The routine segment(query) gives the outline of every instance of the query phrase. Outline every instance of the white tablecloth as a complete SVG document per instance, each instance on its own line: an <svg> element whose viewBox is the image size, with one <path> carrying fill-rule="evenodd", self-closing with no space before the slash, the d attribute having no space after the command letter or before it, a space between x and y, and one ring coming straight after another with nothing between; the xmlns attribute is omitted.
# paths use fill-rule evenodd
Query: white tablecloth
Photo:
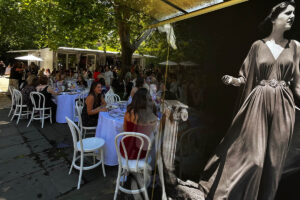
<svg viewBox="0 0 300 200"><path fill-rule="evenodd" d="M109 115L108 112L100 112L95 136L101 138L105 140L104 153L104 160L105 165L113 166L118 165L118 159L114 141L116 135L122 132L123 132L123 119L119 118L114 118Z"/></svg>
<svg viewBox="0 0 300 200"><path fill-rule="evenodd" d="M66 116L72 120L75 121L77 121L77 119L74 119L75 105L75 99L80 95L78 94L72 94L74 95L68 94L62 94L64 95L60 95L56 96L57 109L56 116L56 122L61 123L67 123L65 118Z"/></svg>

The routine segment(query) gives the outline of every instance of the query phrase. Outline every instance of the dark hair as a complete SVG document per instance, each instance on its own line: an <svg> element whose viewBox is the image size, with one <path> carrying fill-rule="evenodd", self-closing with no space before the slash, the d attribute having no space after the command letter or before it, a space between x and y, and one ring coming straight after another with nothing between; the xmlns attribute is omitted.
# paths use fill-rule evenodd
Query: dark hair
<svg viewBox="0 0 300 200"><path fill-rule="evenodd" d="M132 101L127 107L127 111L130 115L133 110L134 115L137 116L138 116L138 123L142 117L144 120L149 116L144 116L142 115L147 115L146 111L149 106L154 115L156 115L156 109L154 104L152 104L152 100L150 95L147 89L145 88L141 88L137 90L132 99Z"/></svg>
<svg viewBox="0 0 300 200"><path fill-rule="evenodd" d="M131 111L133 111L135 115L142 109L146 109L147 107L147 96L148 90L145 88L141 88L137 90L137 91L134 95L132 99L132 102L128 105L127 110L127 112L131 113Z"/></svg>
<svg viewBox="0 0 300 200"><path fill-rule="evenodd" d="M92 78L92 74L91 71L87 71L88 77L88 78Z"/></svg>
<svg viewBox="0 0 300 200"><path fill-rule="evenodd" d="M39 77L39 84L44 85L48 84L48 77L44 75L43 75Z"/></svg>
<svg viewBox="0 0 300 200"><path fill-rule="evenodd" d="M144 78L140 76L138 76L136 80L136 82L135 86L138 88L144 87L143 86L144 82Z"/></svg>
<svg viewBox="0 0 300 200"><path fill-rule="evenodd" d="M79 75L78 78L80 77L81 78L81 82L79 81L77 81L77 84L83 84L85 88L86 86L87 88L87 83L84 78L83 75Z"/></svg>
<svg viewBox="0 0 300 200"><path fill-rule="evenodd" d="M272 21L276 19L279 15L281 13L290 5L296 8L296 5L294 0L289 0L291 1L285 1L280 3L273 7L269 15L260 23L259 28L263 35L268 35L271 33L273 26Z"/></svg>
<svg viewBox="0 0 300 200"><path fill-rule="evenodd" d="M31 85L35 87L38 86L39 82L38 78L36 77L34 77L32 81L32 84Z"/></svg>
<svg viewBox="0 0 300 200"><path fill-rule="evenodd" d="M98 84L102 85L98 82L96 82L94 81L91 85L89 93L90 96L91 94L94 98L94 104L95 106L99 106L101 103L101 95L103 94L96 95L94 91Z"/></svg>
<svg viewBox="0 0 300 200"><path fill-rule="evenodd" d="M99 81L99 83L103 86L105 86L106 85L105 80L104 78L100 78Z"/></svg>

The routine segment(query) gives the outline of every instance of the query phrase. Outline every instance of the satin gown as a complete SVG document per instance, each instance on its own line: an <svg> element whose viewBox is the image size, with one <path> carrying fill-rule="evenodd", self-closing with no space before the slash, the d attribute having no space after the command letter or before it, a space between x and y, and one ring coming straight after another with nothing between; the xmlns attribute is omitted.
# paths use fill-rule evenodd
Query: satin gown
<svg viewBox="0 0 300 200"><path fill-rule="evenodd" d="M298 66L297 55L297 47L295 41L289 41L286 46L277 59L275 59L269 48L263 40L259 40L253 44L244 62L239 74L246 81L244 92L245 98L228 131L224 138L218 146L216 151L205 167L202 177L199 183L200 188L204 191L206 199L212 199L217 200L221 199L240 200L270 200L274 199L284 165L293 131L295 116L294 101L292 93L289 87L289 83L293 80L295 73L295 67Z"/></svg>

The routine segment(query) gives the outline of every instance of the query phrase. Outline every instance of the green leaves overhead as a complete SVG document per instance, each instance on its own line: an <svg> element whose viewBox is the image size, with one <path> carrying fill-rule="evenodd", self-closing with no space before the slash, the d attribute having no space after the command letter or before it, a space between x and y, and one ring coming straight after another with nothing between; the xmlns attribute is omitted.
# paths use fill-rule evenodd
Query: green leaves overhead
<svg viewBox="0 0 300 200"><path fill-rule="evenodd" d="M145 9L150 9L144 4L145 0L43 0L0 0L0 48L1 54L9 50L43 48L48 47L52 49L56 49L61 46L122 51L122 56L127 58L121 62L129 65L131 61L131 57L134 52L138 50L142 53L158 52L159 43L162 41L159 37L166 37L155 34L154 40L149 36L153 32L148 30L148 26L154 21L150 17L143 12L139 12L133 8L142 7ZM131 2L130 7L126 6L127 1ZM143 42L146 38L148 42Z"/></svg>

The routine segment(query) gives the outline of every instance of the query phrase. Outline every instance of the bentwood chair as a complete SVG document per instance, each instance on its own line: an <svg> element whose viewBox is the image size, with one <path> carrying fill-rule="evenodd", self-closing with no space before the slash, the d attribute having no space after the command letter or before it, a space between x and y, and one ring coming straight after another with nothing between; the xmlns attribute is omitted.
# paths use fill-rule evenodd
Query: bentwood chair
<svg viewBox="0 0 300 200"><path fill-rule="evenodd" d="M73 120L74 121L78 120L77 123L78 127L79 125L79 121L78 116L79 118L78 110L77 112L76 106L81 107L81 109L83 108L85 99L88 94L86 93L88 92L81 92L75 101L75 108Z"/></svg>
<svg viewBox="0 0 300 200"><path fill-rule="evenodd" d="M17 120L16 124L18 124L21 117L22 116L26 116L28 118L30 111L28 109L27 105L23 105L23 99L22 95L20 91L16 89L13 89L13 93L15 106L14 112L12 117L11 120L11 122L16 115L18 117Z"/></svg>
<svg viewBox="0 0 300 200"><path fill-rule="evenodd" d="M115 102L120 102L121 99L120 98L117 94L106 94L105 97L105 102L108 104L117 103Z"/></svg>
<svg viewBox="0 0 300 200"><path fill-rule="evenodd" d="M148 179L147 181L147 171L151 169L149 162L151 160L149 157L149 153L151 149L151 142L150 138L146 135L141 133L133 132L125 132L118 134L115 138L115 145L118 157L118 164L119 162L118 172L115 191L114 198L114 200L118 199L117 198L117 195L119 190L125 193L130 194L137 194L141 192L143 192L146 200L148 200L147 185L149 181ZM131 172L143 174L143 180L144 178L143 186L140 188L135 190L131 190L127 189L120 185L121 181L121 176L126 176L124 175ZM129 137L135 137L137 141L139 141L140 146L138 152L137 159L133 160L129 160L124 140ZM145 158L141 159L140 158L141 153L143 149L147 148L145 149L147 149ZM125 158L121 155L119 145L119 139L120 141L120 145L122 145L123 151L125 155Z"/></svg>
<svg viewBox="0 0 300 200"><path fill-rule="evenodd" d="M14 88L15 90L16 88L12 86L7 87L9 88L9 90L11 97L11 106L10 111L8 115L8 118L11 114L11 112L12 114L15 108L15 98L13 92Z"/></svg>
<svg viewBox="0 0 300 200"><path fill-rule="evenodd" d="M31 100L33 105L33 109L31 113L31 117L27 126L28 128L32 120L41 120L42 124L42 129L44 126L44 120L48 118L50 119L51 125L52 123L52 112L51 107L45 107L45 97L42 93L38 92L31 92L30 95ZM50 112L46 114L46 111L48 111Z"/></svg>
<svg viewBox="0 0 300 200"><path fill-rule="evenodd" d="M66 120L69 126L72 135L73 141L74 150L72 163L69 172L69 174L71 174L73 167L78 170L79 170L79 177L78 182L77 189L80 189L80 187L82 176L83 170L88 170L93 169L97 167L101 164L102 164L102 171L105 178L106 176L104 164L104 160L103 149L105 142L103 139L95 137L85 138L87 139L82 139L82 134L80 130L76 124L71 120L67 117L66 116ZM89 166L84 166L84 158L88 156L92 156L93 158L93 164ZM97 162L98 163L95 162L97 153L100 153L102 159ZM76 164L76 160L80 160L80 165ZM79 156L76 155L79 154Z"/></svg>
<svg viewBox="0 0 300 200"><path fill-rule="evenodd" d="M97 127L89 127L83 126L82 119L81 115L82 113L83 106L79 105L80 104L76 102L76 111L78 114L78 125L80 129L80 130L83 134L83 137L84 139L87 133L91 133L91 134L95 135L95 132Z"/></svg>

